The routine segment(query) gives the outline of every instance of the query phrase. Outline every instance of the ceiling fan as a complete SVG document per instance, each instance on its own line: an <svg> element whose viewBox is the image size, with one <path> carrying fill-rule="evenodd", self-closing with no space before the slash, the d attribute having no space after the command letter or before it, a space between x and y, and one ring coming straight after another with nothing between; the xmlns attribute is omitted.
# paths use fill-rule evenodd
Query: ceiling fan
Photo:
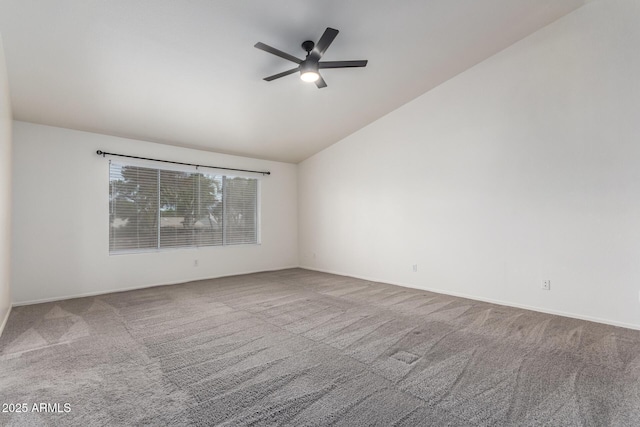
<svg viewBox="0 0 640 427"><path fill-rule="evenodd" d="M324 53L331 44L339 32L337 29L327 28L316 44L312 41L306 40L300 45L307 53L306 58L303 60L260 42L256 43L254 47L275 55L299 65L292 69L264 78L265 81L271 81L294 73L299 71L301 79L306 82L314 82L318 88L323 88L328 86L319 73L319 69L339 68L366 67L368 60L334 61L320 61Z"/></svg>

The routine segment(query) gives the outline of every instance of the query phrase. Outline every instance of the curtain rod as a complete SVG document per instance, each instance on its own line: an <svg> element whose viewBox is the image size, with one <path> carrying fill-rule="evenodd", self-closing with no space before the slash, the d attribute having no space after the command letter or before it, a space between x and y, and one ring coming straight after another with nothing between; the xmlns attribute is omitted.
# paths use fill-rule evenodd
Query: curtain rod
<svg viewBox="0 0 640 427"><path fill-rule="evenodd" d="M98 149L97 154L105 157L106 155L122 157L144 160L167 163L176 164L180 165L193 166L197 168L203 167L207 168L225 170L243 172L258 173L264 175L269 175L272 173L269 171L262 171L241 169L222 167L202 165L187 163L164 160L127 155L104 152Z"/></svg>

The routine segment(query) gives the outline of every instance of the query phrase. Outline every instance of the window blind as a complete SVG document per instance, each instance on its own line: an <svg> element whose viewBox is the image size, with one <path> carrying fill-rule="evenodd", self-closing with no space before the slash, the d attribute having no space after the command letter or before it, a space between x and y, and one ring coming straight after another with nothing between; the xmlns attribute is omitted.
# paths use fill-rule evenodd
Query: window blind
<svg viewBox="0 0 640 427"><path fill-rule="evenodd" d="M252 244L258 243L258 179L152 168L110 162L109 182L110 222L109 247L110 253L189 247Z"/></svg>
<svg viewBox="0 0 640 427"><path fill-rule="evenodd" d="M224 238L225 244L240 244L255 243L257 240L257 180L238 177L224 177L224 218L226 219L224 231Z"/></svg>

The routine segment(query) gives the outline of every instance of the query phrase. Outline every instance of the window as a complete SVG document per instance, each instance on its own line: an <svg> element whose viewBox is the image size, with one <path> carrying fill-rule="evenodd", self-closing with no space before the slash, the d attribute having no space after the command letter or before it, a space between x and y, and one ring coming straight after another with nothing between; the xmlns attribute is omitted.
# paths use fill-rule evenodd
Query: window
<svg viewBox="0 0 640 427"><path fill-rule="evenodd" d="M258 180L250 178L158 169L110 162L110 207L110 227L109 253L175 248L245 244L258 244Z"/></svg>

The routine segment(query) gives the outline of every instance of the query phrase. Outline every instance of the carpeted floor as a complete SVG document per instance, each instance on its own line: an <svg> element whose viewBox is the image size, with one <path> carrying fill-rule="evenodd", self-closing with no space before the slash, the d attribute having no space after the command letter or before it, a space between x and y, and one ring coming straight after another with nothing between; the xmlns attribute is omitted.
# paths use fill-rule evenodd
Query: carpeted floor
<svg viewBox="0 0 640 427"><path fill-rule="evenodd" d="M516 426L640 426L640 332L389 285L297 269L291 269L14 308L0 342L0 403L27 403L28 413L0 413L0 425L67 425L88 426L145 425L439 426L511 425ZM61 413L33 412L33 403L58 403Z"/></svg>

